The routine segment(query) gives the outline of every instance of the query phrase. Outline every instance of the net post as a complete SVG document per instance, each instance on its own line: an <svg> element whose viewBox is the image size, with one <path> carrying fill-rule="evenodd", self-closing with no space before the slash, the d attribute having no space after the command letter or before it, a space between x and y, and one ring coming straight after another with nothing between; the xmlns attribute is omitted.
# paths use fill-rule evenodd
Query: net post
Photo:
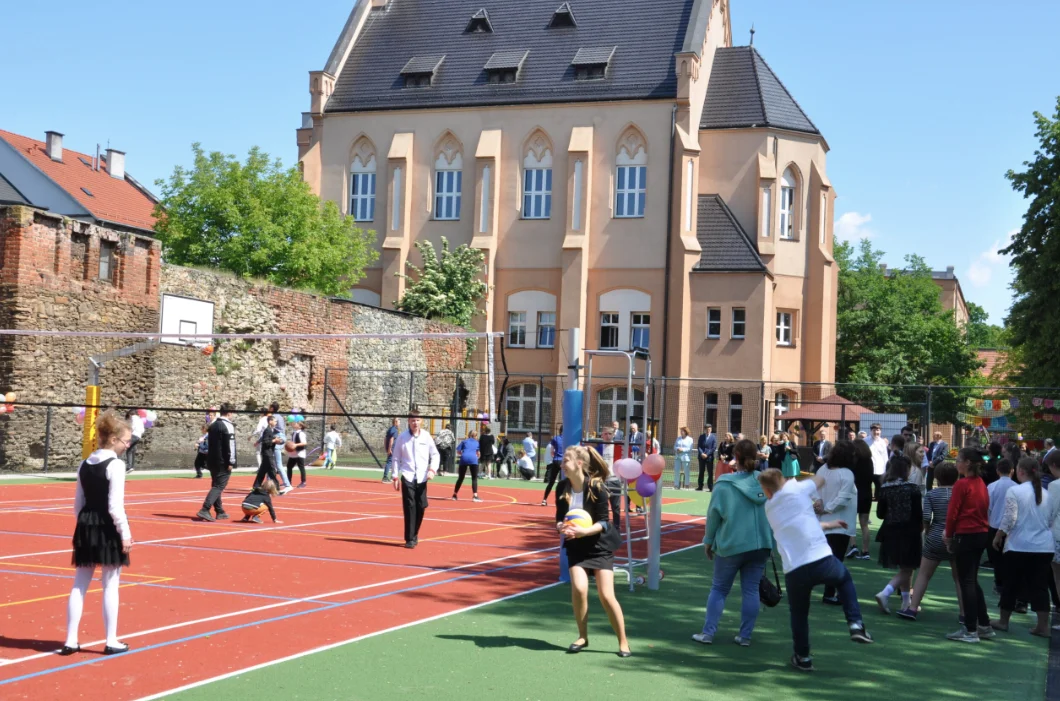
<svg viewBox="0 0 1060 701"><path fill-rule="evenodd" d="M51 427L53 411L53 406L49 404L46 410L45 439L44 446L43 466L42 464L43 472L47 473L48 469L48 456L50 451Z"/></svg>
<svg viewBox="0 0 1060 701"><path fill-rule="evenodd" d="M85 401L85 415L83 427L82 454L82 460L87 459L96 448L96 421L98 414L98 410L100 394L100 387L97 385L88 385L86 388Z"/></svg>

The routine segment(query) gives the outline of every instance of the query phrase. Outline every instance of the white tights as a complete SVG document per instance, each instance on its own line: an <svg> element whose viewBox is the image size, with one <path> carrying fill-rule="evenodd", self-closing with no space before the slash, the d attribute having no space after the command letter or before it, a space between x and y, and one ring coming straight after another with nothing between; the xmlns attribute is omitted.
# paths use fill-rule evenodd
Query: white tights
<svg viewBox="0 0 1060 701"><path fill-rule="evenodd" d="M120 645L117 636L117 630L119 603L119 584L120 566L102 566L101 573L103 592L103 616L106 634L106 645L114 647ZM73 585L68 602L68 614L66 646L77 647L79 627L85 595L91 583L96 567L77 567Z"/></svg>

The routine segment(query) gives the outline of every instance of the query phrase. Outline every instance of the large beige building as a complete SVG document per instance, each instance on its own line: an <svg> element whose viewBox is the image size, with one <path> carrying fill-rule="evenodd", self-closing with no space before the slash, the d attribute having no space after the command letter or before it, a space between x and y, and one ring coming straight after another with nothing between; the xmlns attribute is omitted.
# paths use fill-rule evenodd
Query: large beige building
<svg viewBox="0 0 1060 701"><path fill-rule="evenodd" d="M450 0L358 0L324 69L309 73L311 108L296 135L304 177L314 190L379 234L380 261L357 286L354 299L389 307L403 294L405 261L416 260L416 241L464 243L484 251L490 294L482 325L506 332L509 372L566 373L566 331L580 327L584 348L649 348L657 374L668 376L828 383L834 380L837 269L832 256L832 207L835 195L826 173L827 142L754 47L733 45L729 0Z"/></svg>

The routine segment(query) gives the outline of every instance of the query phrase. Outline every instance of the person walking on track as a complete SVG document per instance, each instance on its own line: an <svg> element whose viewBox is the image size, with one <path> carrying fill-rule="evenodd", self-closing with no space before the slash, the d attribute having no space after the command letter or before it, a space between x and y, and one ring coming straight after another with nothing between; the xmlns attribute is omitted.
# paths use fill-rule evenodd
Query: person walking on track
<svg viewBox="0 0 1060 701"><path fill-rule="evenodd" d="M427 506L427 482L434 478L439 466L440 456L430 433L422 429L422 420L418 411L414 409L409 412L407 431L401 433L396 440L393 449L396 469L393 479L394 490L401 490L403 506L405 547L410 549L415 548L418 543L418 536Z"/></svg>
<svg viewBox="0 0 1060 701"><path fill-rule="evenodd" d="M208 521L229 519L222 505L222 494L236 465L236 445L235 430L231 420L233 409L229 403L223 403L220 408L220 416L211 423L207 433L208 439L208 447L207 466L211 476L211 488L201 509L197 515L200 519ZM211 508L215 511L216 516L210 513Z"/></svg>

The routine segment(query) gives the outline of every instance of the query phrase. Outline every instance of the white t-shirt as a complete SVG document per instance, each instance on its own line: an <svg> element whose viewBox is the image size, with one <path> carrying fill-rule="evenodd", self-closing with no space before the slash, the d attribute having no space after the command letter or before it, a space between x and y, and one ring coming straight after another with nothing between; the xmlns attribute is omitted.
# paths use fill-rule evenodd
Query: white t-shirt
<svg viewBox="0 0 1060 701"><path fill-rule="evenodd" d="M292 435L290 439L292 443L306 443L307 441L305 431L297 430ZM306 456L306 448L303 447L295 452L287 451L288 457L305 458Z"/></svg>
<svg viewBox="0 0 1060 701"><path fill-rule="evenodd" d="M813 508L812 495L816 493L816 485L812 480L798 481L790 478L783 488L766 501L765 511L782 558L783 570L785 574L804 565L829 557L832 553Z"/></svg>
<svg viewBox="0 0 1060 701"><path fill-rule="evenodd" d="M139 439L143 437L145 427L143 419L137 414L134 412L130 418L130 426L132 435Z"/></svg>
<svg viewBox="0 0 1060 701"><path fill-rule="evenodd" d="M1018 552L1041 553L1054 552L1055 545L1049 523L1050 512L1049 493L1043 490L1041 503L1036 503L1033 484L1026 482L1010 488L1005 495L1005 510L999 530L1004 530L1007 534L1004 546L1004 552L1014 551Z"/></svg>
<svg viewBox="0 0 1060 701"><path fill-rule="evenodd" d="M522 444L527 456L532 459L536 456L537 443L533 439L528 437L523 439Z"/></svg>
<svg viewBox="0 0 1060 701"><path fill-rule="evenodd" d="M528 471L532 472L535 470L533 461L529 457L524 455L523 457L519 458L517 462L519 469Z"/></svg>
<svg viewBox="0 0 1060 701"><path fill-rule="evenodd" d="M335 431L330 431L325 434L325 448L328 450L332 450L336 449L342 445L342 440L340 434Z"/></svg>
<svg viewBox="0 0 1060 701"><path fill-rule="evenodd" d="M572 492L571 496L570 509L583 509L584 497L584 492Z"/></svg>
<svg viewBox="0 0 1060 701"><path fill-rule="evenodd" d="M857 493L853 473L847 468L831 468L826 464L819 468L817 475L825 480L824 485L818 490L825 512L817 516L820 522L841 520L847 523L847 527L828 530L827 534L838 534L854 535L857 521Z"/></svg>
<svg viewBox="0 0 1060 701"><path fill-rule="evenodd" d="M885 475L889 454L889 442L881 436L877 439L873 440L870 444L870 449L872 456L874 475Z"/></svg>

